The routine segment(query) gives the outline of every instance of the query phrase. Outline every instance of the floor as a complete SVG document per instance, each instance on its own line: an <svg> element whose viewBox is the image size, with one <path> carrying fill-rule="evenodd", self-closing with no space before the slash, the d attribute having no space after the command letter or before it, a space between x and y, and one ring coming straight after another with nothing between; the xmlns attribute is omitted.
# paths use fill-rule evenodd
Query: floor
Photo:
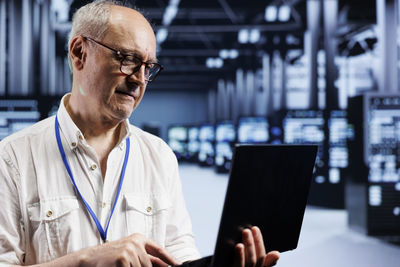
<svg viewBox="0 0 400 267"><path fill-rule="evenodd" d="M343 210L334 210L315 207L307 207L303 222L298 248L292 251L282 253L281 258L277 265L283 267L303 267L338 267L400 267L400 247L362 234L351 230L347 226L347 213ZM212 168L203 168L189 164L180 164L180 171L187 207L192 218L193 230L196 236L196 242L201 254L207 256L213 253L228 179L227 175L216 174Z"/></svg>

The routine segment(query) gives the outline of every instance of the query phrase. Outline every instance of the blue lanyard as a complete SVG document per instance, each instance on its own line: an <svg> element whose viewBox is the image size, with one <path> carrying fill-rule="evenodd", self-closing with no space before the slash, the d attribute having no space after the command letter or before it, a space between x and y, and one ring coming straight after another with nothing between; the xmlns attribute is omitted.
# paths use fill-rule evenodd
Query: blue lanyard
<svg viewBox="0 0 400 267"><path fill-rule="evenodd" d="M68 163L66 155L62 145L59 128L59 123L56 115L55 122L55 131L58 147L65 166L73 184L78 194L85 205L87 209L94 221L97 227L103 242L107 242L107 233L110 222L117 202L119 197L124 178L125 174L126 167L129 156L130 144L130 139L126 137L126 151L124 160L121 174L120 181L116 197L115 198L111 213L108 220L107 225L105 231L103 228L97 217L93 211L80 192L76 184L70 167Z"/></svg>

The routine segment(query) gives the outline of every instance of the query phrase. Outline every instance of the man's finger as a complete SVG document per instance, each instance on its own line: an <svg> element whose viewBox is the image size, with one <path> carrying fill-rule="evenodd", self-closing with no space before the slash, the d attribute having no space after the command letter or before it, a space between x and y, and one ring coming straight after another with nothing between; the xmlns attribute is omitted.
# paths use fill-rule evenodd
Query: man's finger
<svg viewBox="0 0 400 267"><path fill-rule="evenodd" d="M235 247L235 252L234 267L245 267L245 249L243 244L241 243L237 243Z"/></svg>
<svg viewBox="0 0 400 267"><path fill-rule="evenodd" d="M268 267L276 265L276 264L280 257L280 253L277 251L271 251L266 255L263 266Z"/></svg>
<svg viewBox="0 0 400 267"><path fill-rule="evenodd" d="M159 258L151 255L149 253L148 256L151 262L153 267L166 267L170 266L169 264L163 261Z"/></svg>
<svg viewBox="0 0 400 267"><path fill-rule="evenodd" d="M138 253L138 257L140 264L139 266L148 267L152 267L152 263L150 259L148 254L144 252L139 254ZM134 264L133 266L135 266Z"/></svg>
<svg viewBox="0 0 400 267"><path fill-rule="evenodd" d="M149 240L147 240L145 245L145 249L147 253L160 259L169 265L181 265L181 263L171 255L163 248L153 241Z"/></svg>
<svg viewBox="0 0 400 267"><path fill-rule="evenodd" d="M254 266L257 262L257 258L255 246L254 242L253 235L250 229L246 229L242 231L242 241L245 247L245 251L246 261L245 259L246 266Z"/></svg>
<svg viewBox="0 0 400 267"><path fill-rule="evenodd" d="M261 231L257 226L253 226L251 229L253 236L255 247L257 258L258 259L263 259L266 255L266 253L262 235L261 232Z"/></svg>

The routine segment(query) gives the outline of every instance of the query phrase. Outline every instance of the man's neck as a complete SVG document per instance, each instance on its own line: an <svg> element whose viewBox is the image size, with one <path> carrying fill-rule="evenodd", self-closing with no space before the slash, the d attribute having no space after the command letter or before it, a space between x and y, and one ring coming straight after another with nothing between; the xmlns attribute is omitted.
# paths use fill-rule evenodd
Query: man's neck
<svg viewBox="0 0 400 267"><path fill-rule="evenodd" d="M89 143L98 141L103 143L103 145L110 143L118 142L120 131L120 126L121 122L108 120L99 116L98 112L96 111L87 110L87 105L83 107L79 104L79 100L74 95L70 95L70 97L66 99L65 106L67 111L74 122L83 134L87 142Z"/></svg>
<svg viewBox="0 0 400 267"><path fill-rule="evenodd" d="M104 180L105 176L108 156L112 149L116 146L120 136L121 126L121 122L113 122L100 117L97 112L91 112L87 110L87 106L83 107L79 106L79 99L71 95L64 103L67 111L74 122L83 134L87 143L95 150L101 167L103 178Z"/></svg>

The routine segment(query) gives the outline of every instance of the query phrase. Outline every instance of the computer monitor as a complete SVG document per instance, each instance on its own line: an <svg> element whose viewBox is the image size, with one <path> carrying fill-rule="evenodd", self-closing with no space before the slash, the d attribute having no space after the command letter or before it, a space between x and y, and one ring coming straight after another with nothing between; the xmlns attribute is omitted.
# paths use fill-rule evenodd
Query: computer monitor
<svg viewBox="0 0 400 267"><path fill-rule="evenodd" d="M168 128L168 144L171 148L175 154L178 160L184 159L187 152L187 146L188 132L187 127L186 127L182 125L173 125Z"/></svg>
<svg viewBox="0 0 400 267"><path fill-rule="evenodd" d="M348 105L348 117L351 127L354 131L354 137L348 139L348 146L350 153L348 171L347 169L346 200L350 227L375 236L380 236L386 239L398 242L400 238L400 161L400 96L397 92L392 94L384 93L368 92L350 99Z"/></svg>
<svg viewBox="0 0 400 267"><path fill-rule="evenodd" d="M216 127L216 141L219 142L234 142L236 138L236 132L234 123L231 121L220 121L222 122L217 122Z"/></svg>
<svg viewBox="0 0 400 267"><path fill-rule="evenodd" d="M216 123L216 134L215 157L215 161L216 171L220 173L227 173L229 172L232 159L233 151L233 146L235 142L236 138L236 133L235 124L231 121L221 121Z"/></svg>
<svg viewBox="0 0 400 267"><path fill-rule="evenodd" d="M38 110L38 104L36 100L23 100L20 99L16 100L0 100L0 141L6 137L35 123L40 119L40 113Z"/></svg>
<svg viewBox="0 0 400 267"><path fill-rule="evenodd" d="M268 124L267 118L263 117L243 117L239 119L238 126L238 143L255 143L259 144L263 143L267 143L269 139Z"/></svg>
<svg viewBox="0 0 400 267"><path fill-rule="evenodd" d="M205 123L200 126L199 131L199 146L198 161L201 166L210 166L214 165L215 150L214 146L215 140L215 129L213 124L207 123Z"/></svg>
<svg viewBox="0 0 400 267"><path fill-rule="evenodd" d="M284 142L288 144L318 144L323 142L324 138L323 125L324 121L323 116L323 111L317 111L309 110L307 111L298 110L296 111L289 111L283 121L284 135Z"/></svg>
<svg viewBox="0 0 400 267"><path fill-rule="evenodd" d="M324 165L323 151L322 147L324 139L324 132L323 128L324 122L323 113L322 111L308 110L295 110L291 111L288 111L284 119L283 118L284 143L289 144L315 144L319 146L317 158L316 162L316 166L322 168ZM322 176L318 176L315 178L317 182L325 182L326 177Z"/></svg>
<svg viewBox="0 0 400 267"><path fill-rule="evenodd" d="M330 112L330 118L328 119L329 141L329 145L328 154L329 160L328 164L329 168L328 178L329 182L334 183L339 183L342 178L341 175L341 169L348 167L348 157L347 138L352 138L352 134L351 130L348 125L347 116L347 112L344 110L335 110Z"/></svg>
<svg viewBox="0 0 400 267"><path fill-rule="evenodd" d="M364 157L365 162L368 164L370 169L368 179L371 182L396 183L400 182L400 96L388 96L370 95L368 99L366 100L369 107L364 122L367 131L366 146Z"/></svg>
<svg viewBox="0 0 400 267"><path fill-rule="evenodd" d="M200 149L199 134L199 127L197 126L189 126L188 129L188 137L187 156L187 160L193 162L193 161L197 161L199 149Z"/></svg>

